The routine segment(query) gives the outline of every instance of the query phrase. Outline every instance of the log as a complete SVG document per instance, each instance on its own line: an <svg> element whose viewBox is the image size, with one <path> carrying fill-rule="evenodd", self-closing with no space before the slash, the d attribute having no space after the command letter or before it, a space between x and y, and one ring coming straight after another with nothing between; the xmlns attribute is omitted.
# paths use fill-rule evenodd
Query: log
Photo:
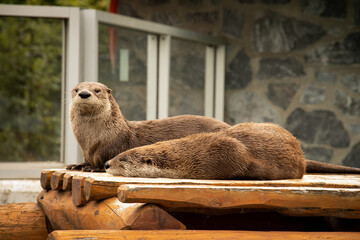
<svg viewBox="0 0 360 240"><path fill-rule="evenodd" d="M244 208L257 208L273 210L288 213L294 216L330 216L346 218L360 218L360 189L354 188L329 188L307 187L298 188L290 187L243 187L213 186L210 188L204 185L139 185L126 184L119 187L118 192L118 196L119 200L125 203L153 203L160 206L169 212L190 211L204 211L201 209L230 210L235 211Z"/></svg>
<svg viewBox="0 0 360 240"><path fill-rule="evenodd" d="M73 230L90 229L94 230L105 229L110 230L133 229L185 229L184 225L162 209L152 204L143 204L139 203L131 204L126 204L122 203L116 198L112 198L102 201L92 201L82 207L77 207L73 205L71 192L67 191L58 191L54 190L48 191L44 190L37 199L47 216L54 230Z"/></svg>
<svg viewBox="0 0 360 240"><path fill-rule="evenodd" d="M124 230L120 231L105 231L101 230L97 231L82 230L80 231L54 231L49 236L49 240L59 240L88 239L88 238L95 239L117 239L136 240L140 239L149 240L159 240L163 239L170 240L180 239L187 240L191 240L198 239L196 240L208 239L221 240L244 239L254 240L271 239L282 239L286 240L290 239L295 240L317 240L322 239L333 240L355 240L360 239L360 232L287 232L283 231L275 232L245 231L218 231L196 230L188 230L186 231L182 230L140 231L139 230L135 231Z"/></svg>
<svg viewBox="0 0 360 240"><path fill-rule="evenodd" d="M203 180L181 179L155 178L137 178L115 177L105 173L102 175L90 176L85 179L84 186L84 193L86 201L96 200L100 200L116 196L118 187L124 184L149 184L172 185L208 185L209 187L214 186L237 186L260 187L262 186L267 187L312 187L335 188L360 188L360 179L359 175L320 174L308 174L303 177L303 179L282 180L270 181L251 181L247 180L243 181L231 180Z"/></svg>
<svg viewBox="0 0 360 240"><path fill-rule="evenodd" d="M44 212L37 203L17 203L15 204L8 204L0 206L0 239L5 239L9 240L16 239L47 239L48 234L46 224L46 217Z"/></svg>

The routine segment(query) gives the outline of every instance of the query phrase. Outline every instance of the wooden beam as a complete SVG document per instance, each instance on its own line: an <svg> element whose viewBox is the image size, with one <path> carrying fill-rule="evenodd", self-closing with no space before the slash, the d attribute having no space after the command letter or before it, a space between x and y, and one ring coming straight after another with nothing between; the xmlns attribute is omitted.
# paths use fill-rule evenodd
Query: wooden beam
<svg viewBox="0 0 360 240"><path fill-rule="evenodd" d="M63 181L62 190L65 191L71 191L72 185L72 179L73 175L71 173L67 172L68 173L65 173L63 177Z"/></svg>
<svg viewBox="0 0 360 240"><path fill-rule="evenodd" d="M84 193L86 201L95 200L100 200L116 196L118 187L124 184L148 184L171 185L206 185L210 187L213 186L238 186L259 187L263 186L268 187L312 187L335 188L360 188L360 175L318 174L307 174L302 179L267 181L252 181L246 180L242 181L236 180L203 180L181 179L155 178L137 178L115 177L108 174L103 175L90 176L85 179L84 188Z"/></svg>
<svg viewBox="0 0 360 240"><path fill-rule="evenodd" d="M66 171L66 170L62 171L58 171L54 172L51 176L51 182L50 180L51 189L54 190L62 190L63 182L63 176L65 175Z"/></svg>
<svg viewBox="0 0 360 240"><path fill-rule="evenodd" d="M277 232L243 231L217 231L195 230L189 230L185 231L173 230L147 231L121 230L123 231L105 231L101 230L97 231L84 230L78 231L54 231L49 236L49 240L66 240L94 238L95 239L117 239L136 240L140 239L149 240L160 240L164 239L169 240L181 239L186 240L192 240L196 239L201 240L205 239L222 240L242 239L257 240L267 239L302 240L317 240L321 239L334 240L355 240L360 239L360 232L287 232L283 231Z"/></svg>
<svg viewBox="0 0 360 240"><path fill-rule="evenodd" d="M157 204L168 211L183 211L187 209L191 211L196 211L202 208L220 210L248 208L262 208L281 211L292 215L301 216L331 216L347 218L360 218L360 189L354 188L335 188L303 187L299 188L291 187L249 187L215 186L210 187L205 185L137 185L127 184L119 187L118 192L118 196L119 200L125 203L130 203L134 202L143 203L152 203Z"/></svg>
<svg viewBox="0 0 360 240"><path fill-rule="evenodd" d="M17 239L47 239L48 231L47 233L46 220L45 213L44 212L37 203L18 203L12 204L0 205L0 239L14 240Z"/></svg>
<svg viewBox="0 0 360 240"><path fill-rule="evenodd" d="M46 170L42 170L41 173L40 179L41 187L44 189L50 190L51 188L51 175L56 171L60 169L44 169Z"/></svg>
<svg viewBox="0 0 360 240"><path fill-rule="evenodd" d="M116 198L112 198L102 201L92 201L81 207L77 207L73 205L71 192L67 191L58 191L54 190L48 191L44 190L37 199L47 216L54 230L58 230L105 229L109 230L132 229L185 229L184 225L162 209L152 204L143 204L139 203L131 204L126 204L122 203Z"/></svg>
<svg viewBox="0 0 360 240"><path fill-rule="evenodd" d="M81 206L82 206L87 203L87 202L84 195L84 183L85 177L76 175L72 177L72 200L74 205L78 207Z"/></svg>

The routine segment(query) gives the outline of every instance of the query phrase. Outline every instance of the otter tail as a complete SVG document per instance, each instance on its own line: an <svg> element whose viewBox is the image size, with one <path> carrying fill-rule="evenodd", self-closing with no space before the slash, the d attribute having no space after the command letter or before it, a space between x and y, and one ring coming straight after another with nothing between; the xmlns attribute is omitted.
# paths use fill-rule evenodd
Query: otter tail
<svg viewBox="0 0 360 240"><path fill-rule="evenodd" d="M339 173L356 174L360 174L360 168L356 168L350 167L340 166L332 164L325 163L311 160L306 160L306 172L309 173Z"/></svg>

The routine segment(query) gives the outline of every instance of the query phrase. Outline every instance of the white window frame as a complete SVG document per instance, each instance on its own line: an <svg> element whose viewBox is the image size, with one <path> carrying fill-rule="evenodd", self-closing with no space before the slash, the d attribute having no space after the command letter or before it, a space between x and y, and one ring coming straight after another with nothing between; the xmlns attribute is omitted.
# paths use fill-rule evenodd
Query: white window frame
<svg viewBox="0 0 360 240"><path fill-rule="evenodd" d="M0 16L31 17L63 19L64 23L64 33L62 75L61 143L61 151L60 162L44 162L18 163L14 162L0 163L0 179L29 178L39 178L41 170L45 168L61 168L66 165L82 162L82 155L71 129L69 116L71 91L80 81L98 81L98 50L99 22L133 30L141 31L148 34L147 73L147 119L168 118L170 69L171 39L174 38L203 44L207 46L205 50L205 86L204 115L216 118L220 120L224 120L224 91L225 69L225 46L226 42L222 39L187 30L111 13L90 9L83 9L72 7L37 6L21 5L14 5L0 4Z"/></svg>
<svg viewBox="0 0 360 240"><path fill-rule="evenodd" d="M0 179L27 178L39 178L41 170L45 168L60 168L72 163L76 163L80 155L77 143L71 129L69 117L69 108L72 88L78 83L81 78L81 71L80 58L81 54L80 39L80 9L72 7L27 6L21 5L12 5L0 4L0 16L13 17L31 17L62 19L64 23L63 31L64 37L63 48L62 81L62 94L61 125L61 145L60 162L10 162L0 163Z"/></svg>

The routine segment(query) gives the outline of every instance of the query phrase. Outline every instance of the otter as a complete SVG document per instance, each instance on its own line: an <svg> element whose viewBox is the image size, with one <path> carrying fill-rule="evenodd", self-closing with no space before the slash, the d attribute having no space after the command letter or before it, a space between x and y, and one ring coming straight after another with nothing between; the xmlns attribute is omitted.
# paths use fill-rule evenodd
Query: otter
<svg viewBox="0 0 360 240"><path fill-rule="evenodd" d="M130 177L147 177L156 178L160 177L194 179L243 180L269 180L292 179L301 179L306 171L311 172L325 172L360 173L360 169L345 167L306 160L297 139L289 132L278 125L270 123L243 123L218 132L196 134L179 139L161 142L128 150L105 163L106 172L115 175Z"/></svg>
<svg viewBox="0 0 360 240"><path fill-rule="evenodd" d="M206 132L214 132L229 128L230 125L210 117L190 115L184 115L157 120L139 121L129 121L123 116L119 107L112 95L112 90L103 84L92 82L82 82L75 87L72 91L72 100L70 108L70 117L72 130L82 151L85 161L84 163L72 165L68 165L65 169L72 170L95 171L104 171L104 162L129 149L162 141L184 137L192 134Z"/></svg>

